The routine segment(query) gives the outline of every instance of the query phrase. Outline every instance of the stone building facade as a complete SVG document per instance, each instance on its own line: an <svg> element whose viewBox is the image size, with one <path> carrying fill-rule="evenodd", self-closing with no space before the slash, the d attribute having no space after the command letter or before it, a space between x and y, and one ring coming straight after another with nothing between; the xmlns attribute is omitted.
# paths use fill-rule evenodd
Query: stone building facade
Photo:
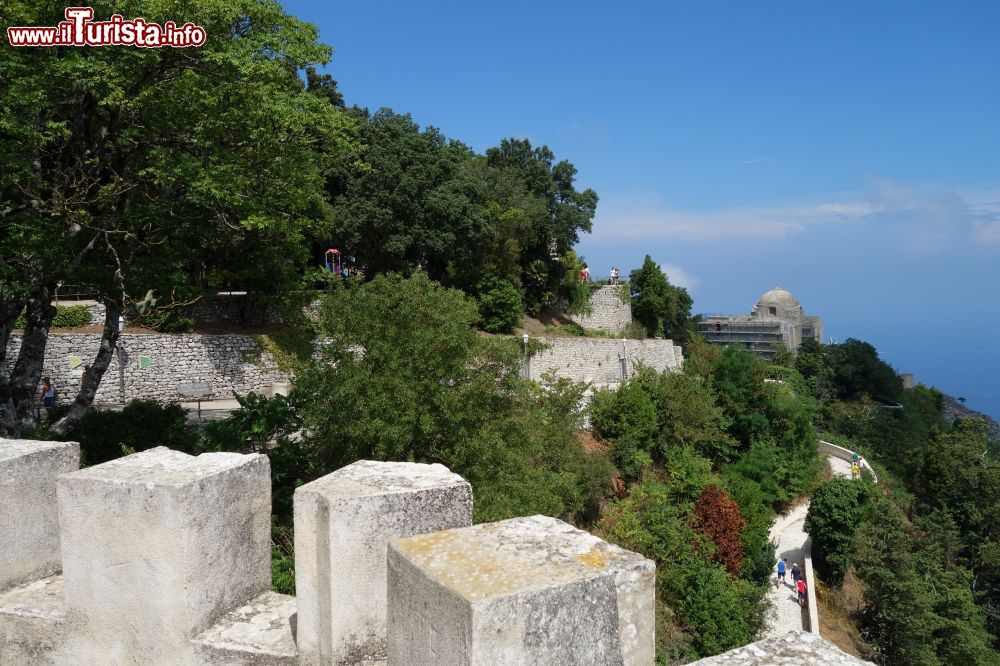
<svg viewBox="0 0 1000 666"><path fill-rule="evenodd" d="M750 315L703 315L698 329L710 343L727 346L733 344L743 346L761 356L770 359L774 354L776 345L780 343L793 352L797 351L803 340L811 338L823 343L823 322L820 317L806 315L802 306L790 292L777 286L761 297L753 308Z"/></svg>

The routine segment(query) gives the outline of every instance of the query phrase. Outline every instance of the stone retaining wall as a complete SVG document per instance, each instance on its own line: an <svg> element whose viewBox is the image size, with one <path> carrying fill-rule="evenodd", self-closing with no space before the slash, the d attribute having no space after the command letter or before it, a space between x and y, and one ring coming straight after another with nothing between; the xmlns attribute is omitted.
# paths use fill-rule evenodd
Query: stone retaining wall
<svg viewBox="0 0 1000 666"><path fill-rule="evenodd" d="M619 383L633 374L639 363L658 371L681 369L683 362L682 350L670 340L658 339L635 340L631 339L591 338L537 338L549 346L528 359L528 377L539 381L546 372L555 371L556 376L603 385Z"/></svg>
<svg viewBox="0 0 1000 666"><path fill-rule="evenodd" d="M117 404L138 398L172 402L192 399L179 391L182 384L207 383L216 399L230 398L235 393L268 393L273 385L290 383L289 374L281 370L272 356L250 335L157 334L126 333L120 337L118 351L103 379L95 398L95 404ZM528 360L527 376L537 381L550 369L558 376L603 385L621 383L624 374L630 377L640 363L658 371L680 369L683 361L681 349L670 340L654 339L640 340L601 338L540 338L548 347ZM75 398L84 366L92 363L100 344L100 333L54 333L49 336L42 376L51 377L58 391L58 403L69 403ZM11 336L7 352L8 369L13 365L20 345L20 332Z"/></svg>
<svg viewBox="0 0 1000 666"><path fill-rule="evenodd" d="M570 315L570 319L586 329L595 330L603 330L609 333L615 334L623 332L628 327L632 320L631 304L627 301L622 301L621 294L624 287L620 285L605 285L592 294L591 301L592 312L587 315Z"/></svg>
<svg viewBox="0 0 1000 666"><path fill-rule="evenodd" d="M168 401L191 400L178 391L182 384L205 383L213 390L215 398L230 398L235 393L267 393L273 384L289 383L289 375L278 368L272 356L261 348L253 335L143 334L123 333L119 341L119 348L98 389L94 404L115 404L138 398ZM99 348L101 335L82 333L50 333L42 375L51 377L58 391L58 403L72 402L79 387L84 364L91 364ZM11 338L7 352L8 365L12 366L19 348L21 335L16 332Z"/></svg>

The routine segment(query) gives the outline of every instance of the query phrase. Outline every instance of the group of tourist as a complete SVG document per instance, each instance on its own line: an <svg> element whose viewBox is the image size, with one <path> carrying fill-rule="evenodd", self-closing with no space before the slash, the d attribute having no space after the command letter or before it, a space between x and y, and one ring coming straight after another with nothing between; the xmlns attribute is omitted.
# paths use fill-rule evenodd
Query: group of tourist
<svg viewBox="0 0 1000 666"><path fill-rule="evenodd" d="M797 593L798 601L801 606L805 606L807 590L803 573L798 564L794 562L790 571L792 579L792 586ZM776 587L786 583L786 578L787 558L782 558L777 565L777 577L775 583Z"/></svg>
<svg viewBox="0 0 1000 666"><path fill-rule="evenodd" d="M592 282L591 272L589 268L585 263L579 272L580 283L588 283ZM620 283L621 270L616 267L611 267L609 277L609 283L615 285Z"/></svg>

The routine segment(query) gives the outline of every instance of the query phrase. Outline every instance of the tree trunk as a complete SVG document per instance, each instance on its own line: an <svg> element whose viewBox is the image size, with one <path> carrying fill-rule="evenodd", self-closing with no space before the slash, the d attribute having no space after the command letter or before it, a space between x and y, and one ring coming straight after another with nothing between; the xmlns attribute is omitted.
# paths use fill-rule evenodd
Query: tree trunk
<svg viewBox="0 0 1000 666"><path fill-rule="evenodd" d="M75 399L68 412L53 425L52 431L60 436L65 436L75 423L79 421L90 408L105 373L109 367L114 356L119 336L118 322L122 309L117 303L105 302L106 314L100 347Z"/></svg>
<svg viewBox="0 0 1000 666"><path fill-rule="evenodd" d="M8 294L0 294L0 435L13 435L16 430L16 412L12 398L7 361L7 349L16 320L24 306L26 299Z"/></svg>
<svg viewBox="0 0 1000 666"><path fill-rule="evenodd" d="M43 367L46 346L50 327L57 310L52 304L54 285L42 284L27 299L26 323L19 353L9 380L9 385L15 414L14 435L19 435L21 431L35 424L36 394Z"/></svg>

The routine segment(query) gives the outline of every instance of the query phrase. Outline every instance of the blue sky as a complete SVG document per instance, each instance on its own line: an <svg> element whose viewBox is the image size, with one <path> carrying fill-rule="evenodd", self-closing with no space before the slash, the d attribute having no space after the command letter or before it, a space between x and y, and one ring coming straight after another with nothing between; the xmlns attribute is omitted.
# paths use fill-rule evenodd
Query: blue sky
<svg viewBox="0 0 1000 666"><path fill-rule="evenodd" d="M349 102L372 108L390 106L481 150L511 135L546 144L579 168L578 182L602 196L593 232L579 246L597 275L611 267L635 268L647 252L663 265L671 279L690 288L698 312L746 313L762 292L779 282L798 297L809 313L824 316L827 335L839 341L855 336L873 343L890 363L998 418L1000 413L1000 191L1000 3L993 1L680 1L639 3L545 2L402 2L358 3L286 0L288 11L315 24L336 53L329 68Z"/></svg>

